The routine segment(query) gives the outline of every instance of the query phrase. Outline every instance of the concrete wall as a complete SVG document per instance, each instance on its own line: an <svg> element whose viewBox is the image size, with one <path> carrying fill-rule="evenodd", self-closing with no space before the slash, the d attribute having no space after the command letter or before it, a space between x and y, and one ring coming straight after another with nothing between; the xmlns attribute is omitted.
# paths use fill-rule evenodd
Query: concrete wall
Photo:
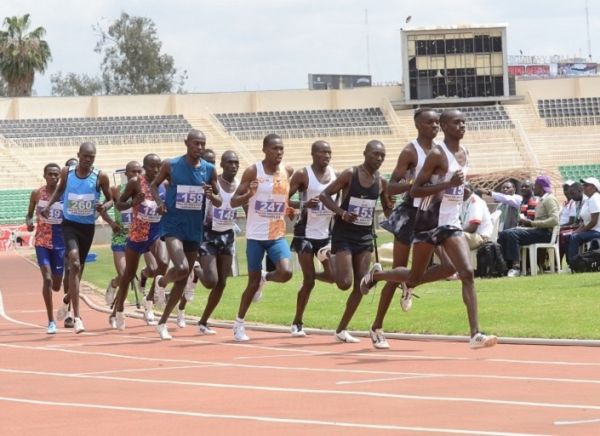
<svg viewBox="0 0 600 436"><path fill-rule="evenodd" d="M516 91L517 95L525 95L529 92L534 102L540 99L567 98L596 97L600 96L600 77L595 76L591 77L576 77L530 80L518 80L516 83Z"/></svg>

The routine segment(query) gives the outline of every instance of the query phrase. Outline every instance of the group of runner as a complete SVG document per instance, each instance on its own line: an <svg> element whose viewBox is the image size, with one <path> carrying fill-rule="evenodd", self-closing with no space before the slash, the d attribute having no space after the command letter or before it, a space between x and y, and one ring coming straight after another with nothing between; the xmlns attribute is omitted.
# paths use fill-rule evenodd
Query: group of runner
<svg viewBox="0 0 600 436"><path fill-rule="evenodd" d="M206 136L196 129L188 132L185 155L163 161L154 153L145 156L142 165L134 161L127 163L125 171L127 182L121 187L109 187L108 175L94 168L95 145L86 142L79 148L78 161L61 168L49 163L44 170L46 185L32 192L27 221L32 230L34 213L38 214L35 245L43 281L43 293L49 320L48 334L56 333L56 321L72 319L76 334L85 330L79 311L79 283L94 234L94 222L99 214L113 229L112 247L117 275L109 283L105 299L113 309L108 321L113 328L125 330L124 301L138 270L140 258L143 254L147 266L140 272L142 288L148 279L154 279L144 299L144 318L149 325L155 325L161 340L172 339L166 323L177 306L177 326L185 326L185 305L192 299L197 280L211 292L197 327L200 334L215 335L208 321L222 297L234 258L238 208L244 208L248 281L232 328L235 341L249 341L244 321L251 304L260 300L266 282L286 283L292 276L292 250L296 252L303 277L290 330L292 337L306 336L303 317L316 280L335 284L340 290L351 290L334 338L340 342L359 342L347 328L362 299L378 281L386 281L370 334L374 348L390 348L383 331L383 321L396 289L402 288L400 303L404 312L412 307L412 289L419 284L458 274L463 286L463 300L467 309L472 349L496 345L496 337L483 334L479 328L472 267L459 220L468 156L460 142L465 131L465 117L458 110L447 110L440 116L432 109L418 109L414 117L419 136L402 150L389 183L378 172L386 156L384 143L375 139L366 144L363 163L338 173L331 167L332 152L330 144L320 139L311 146L312 163L295 171L283 163L284 145L281 137L272 133L263 138L263 159L245 169L238 183L239 159L234 150L222 153L217 174L214 151L206 149ZM372 263L375 233L376 205L378 200L387 219L382 225L395 234L393 270L385 272L379 263ZM55 319L53 312L51 290L60 290L65 259L65 296ZM291 248L286 239L286 218L295 221ZM154 319L154 303L163 309L159 320ZM406 268L411 245L413 249L412 269ZM433 142L441 126L444 142ZM394 196L403 194L401 203L394 210ZM430 266L434 250L441 264ZM301 194L298 202L290 200L297 193ZM315 257L322 266L315 268Z"/></svg>

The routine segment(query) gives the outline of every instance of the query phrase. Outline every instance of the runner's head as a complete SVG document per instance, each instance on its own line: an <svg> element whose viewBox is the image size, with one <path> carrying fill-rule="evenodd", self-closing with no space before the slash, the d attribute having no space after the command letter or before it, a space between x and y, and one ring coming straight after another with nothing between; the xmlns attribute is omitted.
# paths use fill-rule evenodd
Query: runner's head
<svg viewBox="0 0 600 436"><path fill-rule="evenodd" d="M365 159L364 161L364 165L374 172L380 168L384 161L386 152L384 145L381 141L377 140L372 140L367 143L365 149L363 153Z"/></svg>
<svg viewBox="0 0 600 436"><path fill-rule="evenodd" d="M78 164L78 160L75 158L70 158L65 162L65 166L70 167Z"/></svg>
<svg viewBox="0 0 600 436"><path fill-rule="evenodd" d="M214 165L216 164L216 152L215 154L214 150L210 149L206 148L208 149L205 149L202 155L202 159Z"/></svg>
<svg viewBox="0 0 600 436"><path fill-rule="evenodd" d="M187 156L194 160L198 160L202 157L206 144L206 138L203 132L194 129L189 132L185 142L187 149Z"/></svg>
<svg viewBox="0 0 600 436"><path fill-rule="evenodd" d="M312 144L311 149L311 153L314 165L318 167L325 168L329 165L331 158L332 153L330 144L323 140L317 140Z"/></svg>
<svg viewBox="0 0 600 436"><path fill-rule="evenodd" d="M57 184L60 177L60 168L58 164L54 163L48 163L44 168L43 176L46 181L47 186L51 188L55 188Z"/></svg>
<svg viewBox="0 0 600 436"><path fill-rule="evenodd" d="M223 176L229 180L233 179L236 175L239 169L239 159L237 155L234 151L229 150L222 153L220 165L223 170Z"/></svg>
<svg viewBox="0 0 600 436"><path fill-rule="evenodd" d="M466 129L465 120L464 114L460 110L456 109L445 109L440 117L440 125L443 132L444 132L445 138L451 139L459 141L463 138Z"/></svg>
<svg viewBox="0 0 600 436"><path fill-rule="evenodd" d="M143 161L143 168L146 176L146 180L151 181L155 178L159 171L161 163L161 159L156 153L151 153L144 156Z"/></svg>
<svg viewBox="0 0 600 436"><path fill-rule="evenodd" d="M432 140L436 137L440 129L440 118L438 114L434 109L430 108L420 108L415 111L414 116L415 127L417 128L418 134L420 136Z"/></svg>
<svg viewBox="0 0 600 436"><path fill-rule="evenodd" d="M125 174L128 180L129 180L134 177L139 177L142 173L142 166L136 161L131 161L126 164Z"/></svg>
<svg viewBox="0 0 600 436"><path fill-rule="evenodd" d="M84 170L88 170L92 168L95 160L96 154L96 148L94 144L89 142L83 142L80 146L77 156L79 161L78 165Z"/></svg>
<svg viewBox="0 0 600 436"><path fill-rule="evenodd" d="M265 160L269 162L274 164L278 164L282 161L284 152L284 147L283 142L280 136L276 134L268 134L263 140L263 145L262 149L265 155Z"/></svg>

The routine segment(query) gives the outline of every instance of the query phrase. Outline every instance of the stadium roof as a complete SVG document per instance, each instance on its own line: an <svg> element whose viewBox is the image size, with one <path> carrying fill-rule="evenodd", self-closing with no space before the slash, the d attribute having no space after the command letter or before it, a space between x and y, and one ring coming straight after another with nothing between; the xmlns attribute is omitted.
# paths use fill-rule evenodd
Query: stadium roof
<svg viewBox="0 0 600 436"><path fill-rule="evenodd" d="M417 26L402 28L403 32L412 32L435 31L458 30L492 29L505 28L509 25L506 23L498 23L496 24L462 24L442 26Z"/></svg>

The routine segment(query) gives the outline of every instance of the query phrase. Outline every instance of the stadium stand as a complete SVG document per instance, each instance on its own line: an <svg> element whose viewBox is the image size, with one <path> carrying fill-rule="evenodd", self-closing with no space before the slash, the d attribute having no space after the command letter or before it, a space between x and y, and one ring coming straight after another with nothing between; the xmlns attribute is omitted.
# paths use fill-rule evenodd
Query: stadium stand
<svg viewBox="0 0 600 436"><path fill-rule="evenodd" d="M578 181L583 178L589 177L593 177L600 178L600 164L592 164L588 165L560 165L559 168L560 173L564 180L574 180Z"/></svg>
<svg viewBox="0 0 600 436"><path fill-rule="evenodd" d="M482 106L464 106L454 107L436 108L436 111L441 114L444 109L457 109L464 113L467 120L467 127L475 125L479 129L506 129L513 128L514 126L503 105L497 104L498 105Z"/></svg>
<svg viewBox="0 0 600 436"><path fill-rule="evenodd" d="M540 117L543 118L547 127L554 127L592 125L600 124L600 97L586 97L584 98L543 99L537 101L538 112Z"/></svg>
<svg viewBox="0 0 600 436"><path fill-rule="evenodd" d="M29 198L31 191L30 189L14 189L4 190L0 190L0 224L17 224L24 223L29 202Z"/></svg>

